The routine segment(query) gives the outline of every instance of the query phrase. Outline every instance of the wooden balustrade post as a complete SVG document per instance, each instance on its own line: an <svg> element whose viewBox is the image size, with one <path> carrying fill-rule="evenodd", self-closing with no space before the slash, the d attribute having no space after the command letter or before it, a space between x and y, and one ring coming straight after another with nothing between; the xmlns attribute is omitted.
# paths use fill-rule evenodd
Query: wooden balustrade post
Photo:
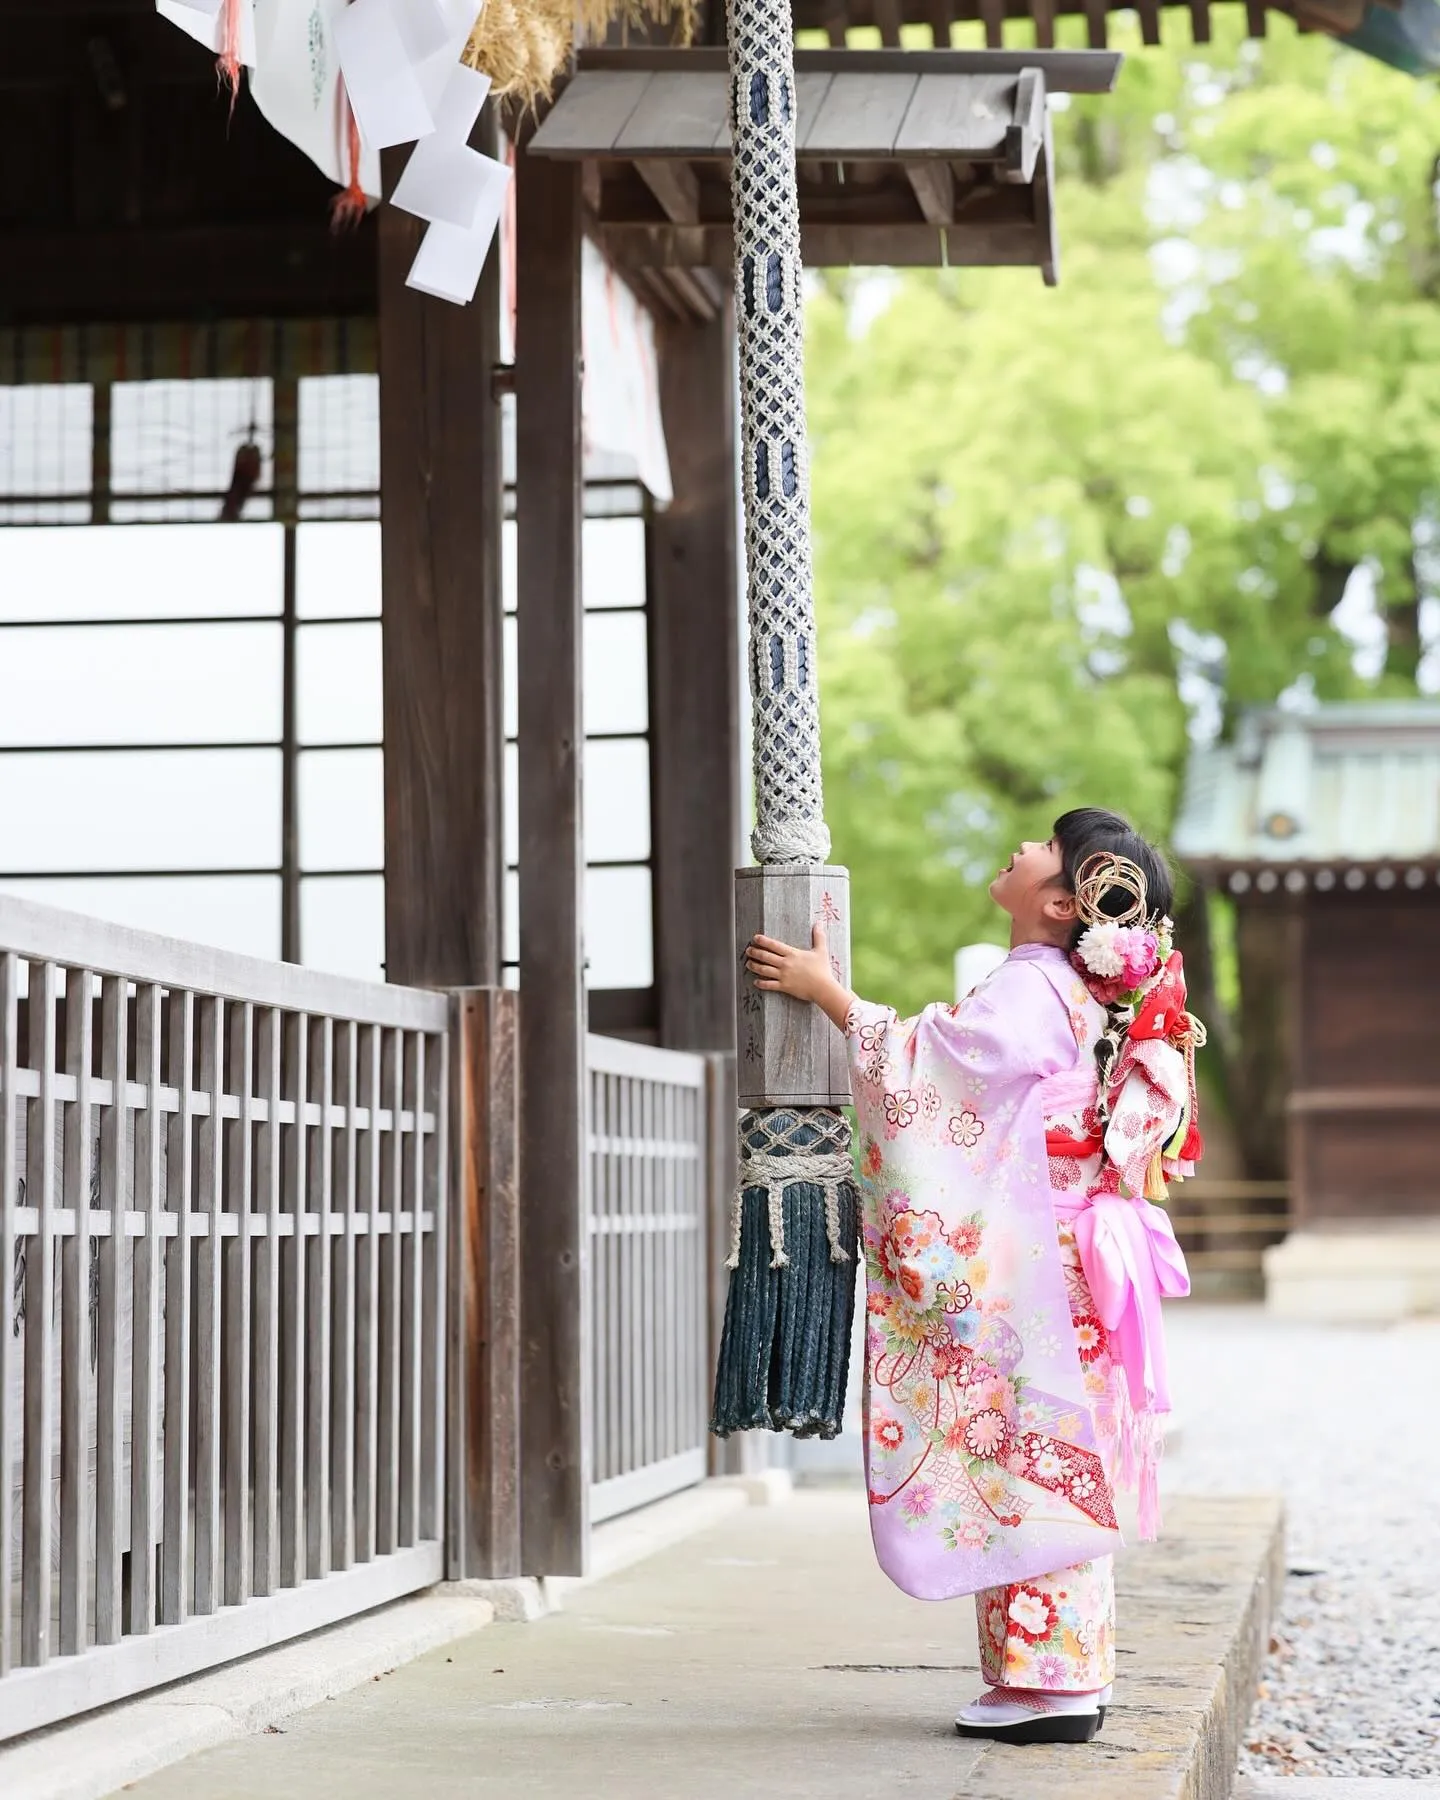
<svg viewBox="0 0 1440 1800"><path fill-rule="evenodd" d="M448 1365L450 1370L448 1424L451 1443L446 1561L450 1578L515 1576L521 1572L520 1515L520 1280L517 1148L519 1127L518 1034L519 996L511 990L461 989L454 996L452 1204Z"/></svg>

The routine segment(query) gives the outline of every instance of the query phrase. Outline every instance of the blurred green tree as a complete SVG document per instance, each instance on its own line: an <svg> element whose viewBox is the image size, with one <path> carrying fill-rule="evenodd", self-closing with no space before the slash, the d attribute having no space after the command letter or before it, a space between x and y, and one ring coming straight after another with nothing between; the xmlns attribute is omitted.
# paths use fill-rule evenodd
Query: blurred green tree
<svg viewBox="0 0 1440 1800"><path fill-rule="evenodd" d="M1114 804L1161 838L1172 825L1190 730L1225 730L1240 707L1279 699L1416 690L1432 593L1440 591L1440 263L1435 224L1440 95L1392 71L1274 18L1269 40L1147 51L1130 44L1118 94L1058 113L1062 286L1047 292L1031 272L955 271L821 278L810 305L809 376L828 816L857 893L856 979L906 1010L950 992L955 947L1003 933L985 887L1018 838L1045 835L1055 814L1074 803Z"/></svg>

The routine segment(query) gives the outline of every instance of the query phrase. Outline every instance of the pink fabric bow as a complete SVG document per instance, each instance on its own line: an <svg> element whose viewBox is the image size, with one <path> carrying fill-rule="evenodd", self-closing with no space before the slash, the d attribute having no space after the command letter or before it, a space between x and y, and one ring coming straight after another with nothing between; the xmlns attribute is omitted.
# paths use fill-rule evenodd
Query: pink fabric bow
<svg viewBox="0 0 1440 1800"><path fill-rule="evenodd" d="M1100 1318L1125 1369L1131 1404L1135 1412L1167 1412L1171 1406L1160 1300L1188 1296L1190 1286L1188 1272L1169 1217L1161 1208L1147 1201L1103 1194L1088 1196L1056 1194L1054 1202L1056 1217L1071 1223L1080 1260Z"/></svg>
<svg viewBox="0 0 1440 1800"><path fill-rule="evenodd" d="M1171 1407L1160 1300L1184 1297L1190 1292L1188 1271L1167 1212L1147 1200L1102 1193L1091 1196L1056 1191L1053 1201L1057 1218L1072 1224L1080 1260L1100 1318L1125 1368L1131 1405L1136 1414L1166 1412ZM1042 1103L1048 1113L1077 1109L1094 1099L1095 1079L1091 1070L1081 1067L1050 1076L1040 1083ZM1134 1150L1142 1171L1152 1147L1142 1142Z"/></svg>
<svg viewBox="0 0 1440 1800"><path fill-rule="evenodd" d="M1154 1539L1159 1529L1158 1463L1163 1437L1163 1416L1171 1409L1161 1301L1189 1294L1189 1275L1167 1212L1143 1198L1102 1192L1090 1195L1053 1191L1052 1201L1056 1218L1071 1225L1079 1258L1097 1312L1123 1374L1128 1407L1117 1421L1122 1480L1135 1482L1139 1498L1139 1527L1142 1540ZM1039 1086L1047 1114L1082 1111L1095 1100L1095 1075L1083 1066L1047 1077ZM1142 1179L1155 1142L1138 1138L1131 1146L1136 1179ZM1137 1045L1135 1053L1168 1052L1168 1045Z"/></svg>

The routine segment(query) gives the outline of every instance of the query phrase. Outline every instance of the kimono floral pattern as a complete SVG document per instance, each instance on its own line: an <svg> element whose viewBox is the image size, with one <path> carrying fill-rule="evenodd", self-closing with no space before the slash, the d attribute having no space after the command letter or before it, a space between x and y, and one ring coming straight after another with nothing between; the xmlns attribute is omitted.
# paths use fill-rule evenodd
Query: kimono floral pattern
<svg viewBox="0 0 1440 1800"><path fill-rule="evenodd" d="M1039 1086L1045 1077L1074 1069L1080 1056L1078 1015L1092 1041L1098 1012L1061 953L1027 946L958 1007L934 1007L908 1022L881 1008L857 1002L849 1022L853 1090L859 1119L867 1288L865 1447L872 1528L881 1565L905 1591L927 1599L974 1592L1052 1571L1058 1561L1103 1558L1119 1540L1110 1485L1090 1408L1109 1379L1107 1348L1084 1286L1073 1242L1057 1232Z"/></svg>
<svg viewBox="0 0 1440 1800"><path fill-rule="evenodd" d="M1115 1607L1113 1557L1102 1557L1047 1575L984 1590L975 1596L982 1676L991 1685L1076 1693L1096 1691L1114 1681L1115 1653Z"/></svg>
<svg viewBox="0 0 1440 1800"><path fill-rule="evenodd" d="M1106 1556L1016 1583L984 1589L975 1596L983 1680L993 1685L1074 1693L1090 1692L1110 1684L1114 1678L1115 1604L1113 1558ZM1097 1316L1070 1225L1061 1223L1057 1233L1070 1313L1087 1396L1107 1472L1115 1462L1115 1420L1122 1380L1105 1327ZM1079 1139L1087 1126L1097 1125L1092 1106L1078 1115L1046 1113L1046 1128ZM1038 1474L1057 1472L1049 1455L1038 1459Z"/></svg>

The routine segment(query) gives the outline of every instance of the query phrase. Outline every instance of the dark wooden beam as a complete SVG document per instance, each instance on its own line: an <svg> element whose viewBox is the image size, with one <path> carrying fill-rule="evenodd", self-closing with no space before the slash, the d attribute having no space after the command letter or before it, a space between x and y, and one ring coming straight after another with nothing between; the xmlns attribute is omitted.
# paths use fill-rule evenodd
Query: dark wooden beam
<svg viewBox="0 0 1440 1800"><path fill-rule="evenodd" d="M934 225L915 220L878 226L802 225L802 253L807 267L886 266L934 266L941 262L939 233ZM728 226L680 227L640 224L602 227L599 235L608 255L621 267L702 268L725 272L731 266L732 238ZM946 260L950 266L1043 266L1043 251L1034 216L1027 207L1025 213L990 222L973 220L965 214L946 231Z"/></svg>
<svg viewBox="0 0 1440 1800"><path fill-rule="evenodd" d="M1016 222L1031 217L1030 198L1003 163L979 170L972 164L953 164L944 157L913 157L898 164L845 164L845 181L839 181L835 164L800 163L800 212L802 232L824 229L864 234L916 221L915 174L931 193L941 193L948 174L955 219L975 227ZM607 165L595 224L603 231L639 229L672 233L676 242L693 241L697 233L714 234L722 241L731 234L728 182L722 183L709 168L704 171L699 196L699 218L693 224L677 224L662 215L651 190L627 164ZM1016 150L1031 157L1031 178L1043 135L1045 112L1042 103L1033 118L1034 132L1017 131Z"/></svg>
<svg viewBox="0 0 1440 1800"><path fill-rule="evenodd" d="M490 380L499 352L499 256L492 255L475 302L464 308L407 289L405 279L423 230L420 222L388 205L380 214L380 351L387 972L391 980L433 986L496 986L500 980L503 730L501 540L503 499L499 409ZM403 167L404 152L385 157L387 189Z"/></svg>
<svg viewBox="0 0 1440 1800"><path fill-rule="evenodd" d="M585 1017L583 963L581 480L581 169L520 154L517 175L517 475L519 830L522 1142L522 1561L526 1574L583 1574L587 1547L590 1467L584 1369L589 1342L588 1246L585 1213Z"/></svg>
<svg viewBox="0 0 1440 1800"><path fill-rule="evenodd" d="M312 222L73 232L7 231L3 236L3 272L0 278L0 323L15 325L253 317L373 316L377 300L375 220L368 220L353 232L333 234L322 206Z"/></svg>
<svg viewBox="0 0 1440 1800"><path fill-rule="evenodd" d="M1038 71L1025 71L1018 77L1014 107L1014 122L1006 129L1004 180L1024 186L1033 180L1036 163L1045 139L1045 128L1047 116L1046 95L1043 78Z"/></svg>
<svg viewBox="0 0 1440 1800"><path fill-rule="evenodd" d="M662 271L662 277L680 298L682 316L708 323L717 316L723 303L723 287L719 299L714 292L715 278L711 271L704 269L676 269Z"/></svg>
<svg viewBox="0 0 1440 1800"><path fill-rule="evenodd" d="M901 32L902 18L900 0L873 0L873 11L874 23L880 33L882 46L886 48L899 48L901 43Z"/></svg>
<svg viewBox="0 0 1440 1800"><path fill-rule="evenodd" d="M905 171L923 215L929 224L947 227L955 222L955 180L949 164L941 161L927 160L906 164Z"/></svg>
<svg viewBox="0 0 1440 1800"><path fill-rule="evenodd" d="M587 994L589 1030L601 1035L629 1038L650 1043L658 1042L657 992L653 986L646 988L612 989L590 989Z"/></svg>
<svg viewBox="0 0 1440 1800"><path fill-rule="evenodd" d="M1006 13L1004 0L978 0L978 7L984 27L987 48L994 50L1004 48L1004 24Z"/></svg>
<svg viewBox="0 0 1440 1800"><path fill-rule="evenodd" d="M1016 74L1031 66L1043 70L1048 91L1101 94L1113 91L1122 59L1118 53L1097 54L1091 51L1051 50L1040 56L1033 50L965 50L897 52L892 49L800 48L795 53L796 73L893 74L909 69L917 73L987 75ZM622 49L603 47L580 50L577 58L578 70L647 70L657 73L729 73L724 50L705 48L683 49L634 46ZM933 0L906 0L905 22L923 23ZM1086 0L1064 0L1064 11L1080 11ZM813 26L824 26L824 15L815 18ZM851 23L868 23L852 17Z"/></svg>
<svg viewBox="0 0 1440 1800"><path fill-rule="evenodd" d="M661 405L674 489L673 503L651 520L650 548L652 841L654 846L655 957L661 1044L689 1050L730 1050L734 1031L733 869L742 858L739 717L740 658L736 539L733 332L729 305L708 325L661 324L657 328Z"/></svg>
<svg viewBox="0 0 1440 1800"><path fill-rule="evenodd" d="M845 27L880 27L880 6L865 0L795 0L792 9L796 32L827 31L832 44L840 44ZM1055 14L1086 16L1088 9L1084 0L1020 0L1006 0L1004 15L1008 18L1046 20L1047 33L1038 40L1044 48L1052 43ZM899 0L902 25L934 25L937 15L936 0ZM958 0L953 15L963 22L988 20L985 0ZM1262 8L1246 6L1247 27L1254 33L1264 15ZM1278 0L1268 10L1285 13L1292 9L1283 0ZM1110 0L1107 11L1117 13L1128 9ZM937 36L937 44L948 43L948 33ZM1172 0L1179 7L1186 0Z"/></svg>
<svg viewBox="0 0 1440 1800"><path fill-rule="evenodd" d="M1042 150L1036 162L1033 186L1028 190L1018 190L1028 194L1033 207L1033 260L1039 265L1045 285L1058 286L1060 254L1054 185L1054 156L1053 121L1047 112L1044 122Z"/></svg>
<svg viewBox="0 0 1440 1800"><path fill-rule="evenodd" d="M697 224L700 218L699 185L694 169L682 159L655 158L638 160L635 165L636 171L659 203L666 217L676 224Z"/></svg>
<svg viewBox="0 0 1440 1800"><path fill-rule="evenodd" d="M684 321L692 317L692 312L679 288L675 286L671 278L675 271L639 267L623 272L646 307L658 316Z"/></svg>

